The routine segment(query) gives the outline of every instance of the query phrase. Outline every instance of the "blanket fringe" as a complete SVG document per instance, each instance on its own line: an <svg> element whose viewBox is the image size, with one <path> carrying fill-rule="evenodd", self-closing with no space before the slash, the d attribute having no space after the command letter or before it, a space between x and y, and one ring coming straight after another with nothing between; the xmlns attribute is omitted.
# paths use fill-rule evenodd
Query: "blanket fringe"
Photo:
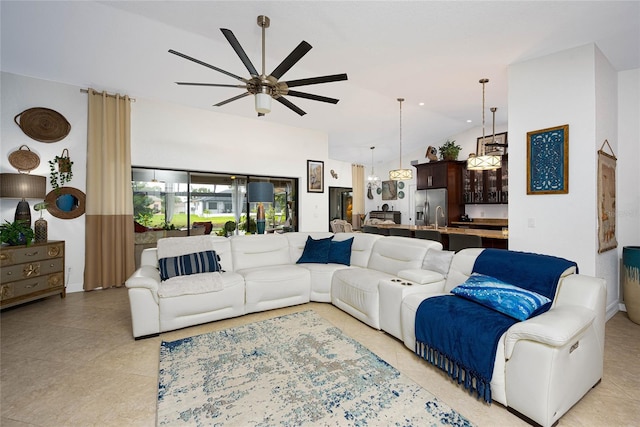
<svg viewBox="0 0 640 427"><path fill-rule="evenodd" d="M491 395L490 382L483 379L477 374L467 370L457 361L434 348L426 344L416 340L415 348L415 352L418 356L447 373L450 378L459 384L463 384L464 388L471 394L475 392L478 399L482 398L486 402L491 404L492 400Z"/></svg>

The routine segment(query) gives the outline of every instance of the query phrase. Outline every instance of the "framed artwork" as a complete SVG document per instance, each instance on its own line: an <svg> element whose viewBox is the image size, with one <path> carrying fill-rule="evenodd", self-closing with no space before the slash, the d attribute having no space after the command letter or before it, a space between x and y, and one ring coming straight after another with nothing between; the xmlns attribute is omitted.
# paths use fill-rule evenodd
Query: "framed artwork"
<svg viewBox="0 0 640 427"><path fill-rule="evenodd" d="M613 249L617 247L616 230L616 163L617 159L612 149L606 139L598 153L598 167L597 186L598 194L597 198L598 204L598 241L599 245L598 252L601 253ZM609 148L611 154L605 152L603 149L606 144Z"/></svg>
<svg viewBox="0 0 640 427"><path fill-rule="evenodd" d="M527 194L533 195L540 194L567 194L569 181L568 177L569 153L568 148L569 124L535 131L527 132Z"/></svg>
<svg viewBox="0 0 640 427"><path fill-rule="evenodd" d="M324 193L324 161L307 160L307 191L311 193Z"/></svg>
<svg viewBox="0 0 640 427"><path fill-rule="evenodd" d="M495 142L492 142L494 136L477 137L477 145L476 154L477 156L486 155L495 155L502 156L507 154L508 141L507 138L507 132L495 134Z"/></svg>
<svg viewBox="0 0 640 427"><path fill-rule="evenodd" d="M382 196L382 200L397 200L397 185L398 181L392 180L387 181L382 181L382 190L381 192Z"/></svg>

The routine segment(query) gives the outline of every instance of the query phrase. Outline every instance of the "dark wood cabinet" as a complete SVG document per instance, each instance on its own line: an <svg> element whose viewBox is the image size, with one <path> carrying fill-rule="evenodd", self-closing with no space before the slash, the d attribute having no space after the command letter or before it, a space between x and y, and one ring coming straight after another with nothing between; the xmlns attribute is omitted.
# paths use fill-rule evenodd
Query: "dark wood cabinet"
<svg viewBox="0 0 640 427"><path fill-rule="evenodd" d="M465 169L466 161L439 161L414 165L417 170L417 189L420 190L443 188L447 189L447 200L448 224L460 220L461 216L465 211L465 202L463 196L463 173Z"/></svg>
<svg viewBox="0 0 640 427"><path fill-rule="evenodd" d="M508 204L508 158L503 156L501 168L496 170L478 171L463 170L464 202L467 204Z"/></svg>

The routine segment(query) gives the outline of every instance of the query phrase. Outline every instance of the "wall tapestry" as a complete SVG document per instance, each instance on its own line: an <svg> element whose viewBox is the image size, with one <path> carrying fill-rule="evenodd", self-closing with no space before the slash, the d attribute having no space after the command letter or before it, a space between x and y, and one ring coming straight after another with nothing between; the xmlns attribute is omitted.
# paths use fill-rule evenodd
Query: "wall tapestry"
<svg viewBox="0 0 640 427"><path fill-rule="evenodd" d="M616 230L616 163L617 159L612 149L606 139L598 152L598 173L597 177L598 193L597 197L598 203L598 237L599 247L598 252L601 253L613 249L617 247ZM611 154L604 151L605 145L609 148Z"/></svg>
<svg viewBox="0 0 640 427"><path fill-rule="evenodd" d="M535 131L527 132L527 194L568 194L568 177L569 153L568 148L569 124Z"/></svg>

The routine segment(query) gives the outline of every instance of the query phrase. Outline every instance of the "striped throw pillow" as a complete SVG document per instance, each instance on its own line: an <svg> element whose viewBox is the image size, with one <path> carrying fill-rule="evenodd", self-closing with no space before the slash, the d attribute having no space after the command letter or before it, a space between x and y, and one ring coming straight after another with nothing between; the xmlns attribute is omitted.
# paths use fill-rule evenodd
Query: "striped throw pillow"
<svg viewBox="0 0 640 427"><path fill-rule="evenodd" d="M159 259L159 267L161 279L163 281L173 277L200 273L222 271L219 262L220 258L213 249L179 256L163 258Z"/></svg>

